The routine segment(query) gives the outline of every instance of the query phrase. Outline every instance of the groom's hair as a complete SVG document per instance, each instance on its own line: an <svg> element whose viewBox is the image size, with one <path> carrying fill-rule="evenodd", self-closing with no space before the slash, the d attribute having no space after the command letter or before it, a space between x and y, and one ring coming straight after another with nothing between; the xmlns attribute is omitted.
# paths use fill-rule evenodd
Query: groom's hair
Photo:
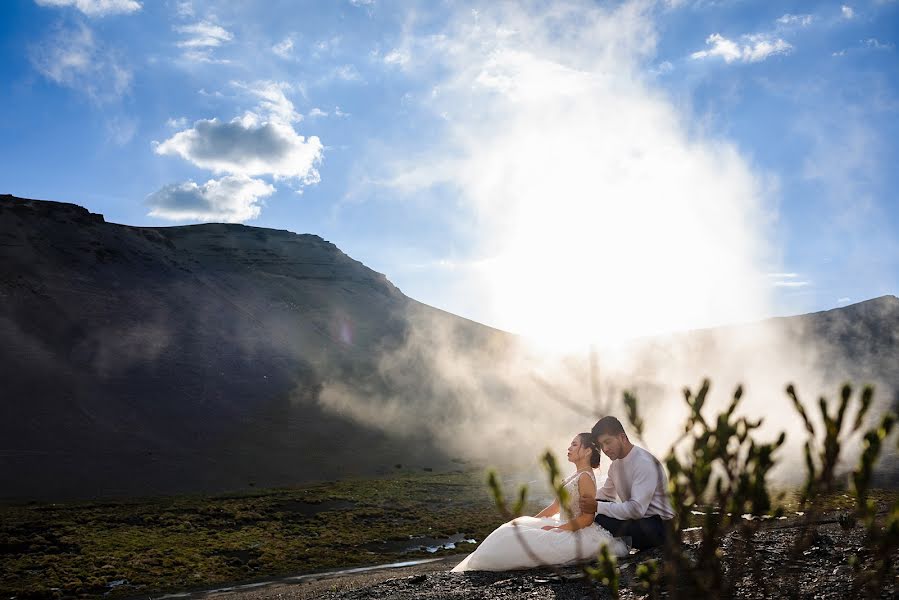
<svg viewBox="0 0 899 600"><path fill-rule="evenodd" d="M615 435L624 434L625 431L620 421L615 416L605 416L598 421L593 427L591 431L593 438L595 439L603 435Z"/></svg>

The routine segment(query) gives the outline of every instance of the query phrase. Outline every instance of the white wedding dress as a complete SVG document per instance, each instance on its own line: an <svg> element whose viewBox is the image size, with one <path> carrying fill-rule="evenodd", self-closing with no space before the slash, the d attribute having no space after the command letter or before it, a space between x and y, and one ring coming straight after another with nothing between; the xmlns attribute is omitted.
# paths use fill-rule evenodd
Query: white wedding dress
<svg viewBox="0 0 899 600"><path fill-rule="evenodd" d="M531 568L548 565L565 565L595 559L603 545L607 544L610 554L621 557L628 554L628 548L622 540L615 538L605 529L593 523L577 531L542 530L545 525L558 526L566 521L563 515L557 514L550 518L520 517L502 525L485 538L476 550L454 568L452 572L473 571L499 571ZM565 480L564 485L568 494L572 519L580 515L578 483L578 477L585 472L595 481L595 474L590 470L578 472Z"/></svg>

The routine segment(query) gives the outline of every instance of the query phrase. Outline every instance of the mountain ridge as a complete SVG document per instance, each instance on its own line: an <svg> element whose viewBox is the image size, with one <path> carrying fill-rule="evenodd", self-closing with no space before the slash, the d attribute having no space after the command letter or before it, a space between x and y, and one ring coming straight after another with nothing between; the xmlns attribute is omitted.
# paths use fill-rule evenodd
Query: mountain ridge
<svg viewBox="0 0 899 600"><path fill-rule="evenodd" d="M386 278L317 235L232 224L139 227L116 224L75 204L0 196L0 301L0 377L6 384L0 405L0 500L149 495L287 485L324 478L387 475L397 468L452 468L480 435L521 455L519 436L545 436L527 414L549 388L576 395L586 374L579 365L568 375L574 387L555 383L535 387L530 381L533 363L522 363L517 336L414 301ZM834 347L818 344L821 356L849 365L842 373L899 381L889 362L899 344L899 299L888 296L845 307L782 320L792 326L807 318L796 339L815 327L844 341ZM577 426L585 417L558 415L552 427ZM854 305L854 319L836 318Z"/></svg>

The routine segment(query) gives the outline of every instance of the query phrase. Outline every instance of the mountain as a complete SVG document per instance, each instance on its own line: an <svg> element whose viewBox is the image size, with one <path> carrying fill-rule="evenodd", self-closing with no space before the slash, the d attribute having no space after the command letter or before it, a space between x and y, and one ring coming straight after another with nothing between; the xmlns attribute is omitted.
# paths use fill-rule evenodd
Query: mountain
<svg viewBox="0 0 899 600"><path fill-rule="evenodd" d="M329 379L378 387L378 357L405 343L411 317L449 323L464 341L480 343L510 336L408 299L386 279L317 236L228 224L149 228L113 224L77 205L0 196L0 378L4 382L0 407L0 497L19 498L149 494L279 485L301 481L390 472L396 464L426 466L446 464L448 459L426 436L406 435L402 440L325 410L316 400Z"/></svg>
<svg viewBox="0 0 899 600"><path fill-rule="evenodd" d="M174 227L135 227L113 224L77 205L0 195L0 499L61 499L220 491L392 473L398 468L455 468L462 458L493 463L510 456L531 462L544 444L567 444L571 432L588 428L597 410L589 408L589 361L571 357L553 365L528 351L518 338L411 300L385 278L317 236L240 225L210 224ZM782 400L782 385L798 371L817 373L799 387L813 393L844 380L877 381L881 397L895 408L899 400L899 298L888 296L825 312L640 341L631 368L616 373L599 360L606 387L635 386L651 412L666 405L679 386L710 374L715 382L748 381L765 372L781 398L760 407L769 412L792 410ZM771 339L761 331L777 331L777 353Z"/></svg>

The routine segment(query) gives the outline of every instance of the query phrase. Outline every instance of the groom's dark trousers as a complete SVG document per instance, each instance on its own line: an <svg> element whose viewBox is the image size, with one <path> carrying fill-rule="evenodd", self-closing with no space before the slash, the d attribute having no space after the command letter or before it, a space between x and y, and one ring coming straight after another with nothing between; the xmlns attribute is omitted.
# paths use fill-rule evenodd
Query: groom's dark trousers
<svg viewBox="0 0 899 600"><path fill-rule="evenodd" d="M599 513L595 518L595 522L607 530L615 537L632 537L632 547L643 550L663 545L667 535L667 527L659 515L633 520L620 520Z"/></svg>

